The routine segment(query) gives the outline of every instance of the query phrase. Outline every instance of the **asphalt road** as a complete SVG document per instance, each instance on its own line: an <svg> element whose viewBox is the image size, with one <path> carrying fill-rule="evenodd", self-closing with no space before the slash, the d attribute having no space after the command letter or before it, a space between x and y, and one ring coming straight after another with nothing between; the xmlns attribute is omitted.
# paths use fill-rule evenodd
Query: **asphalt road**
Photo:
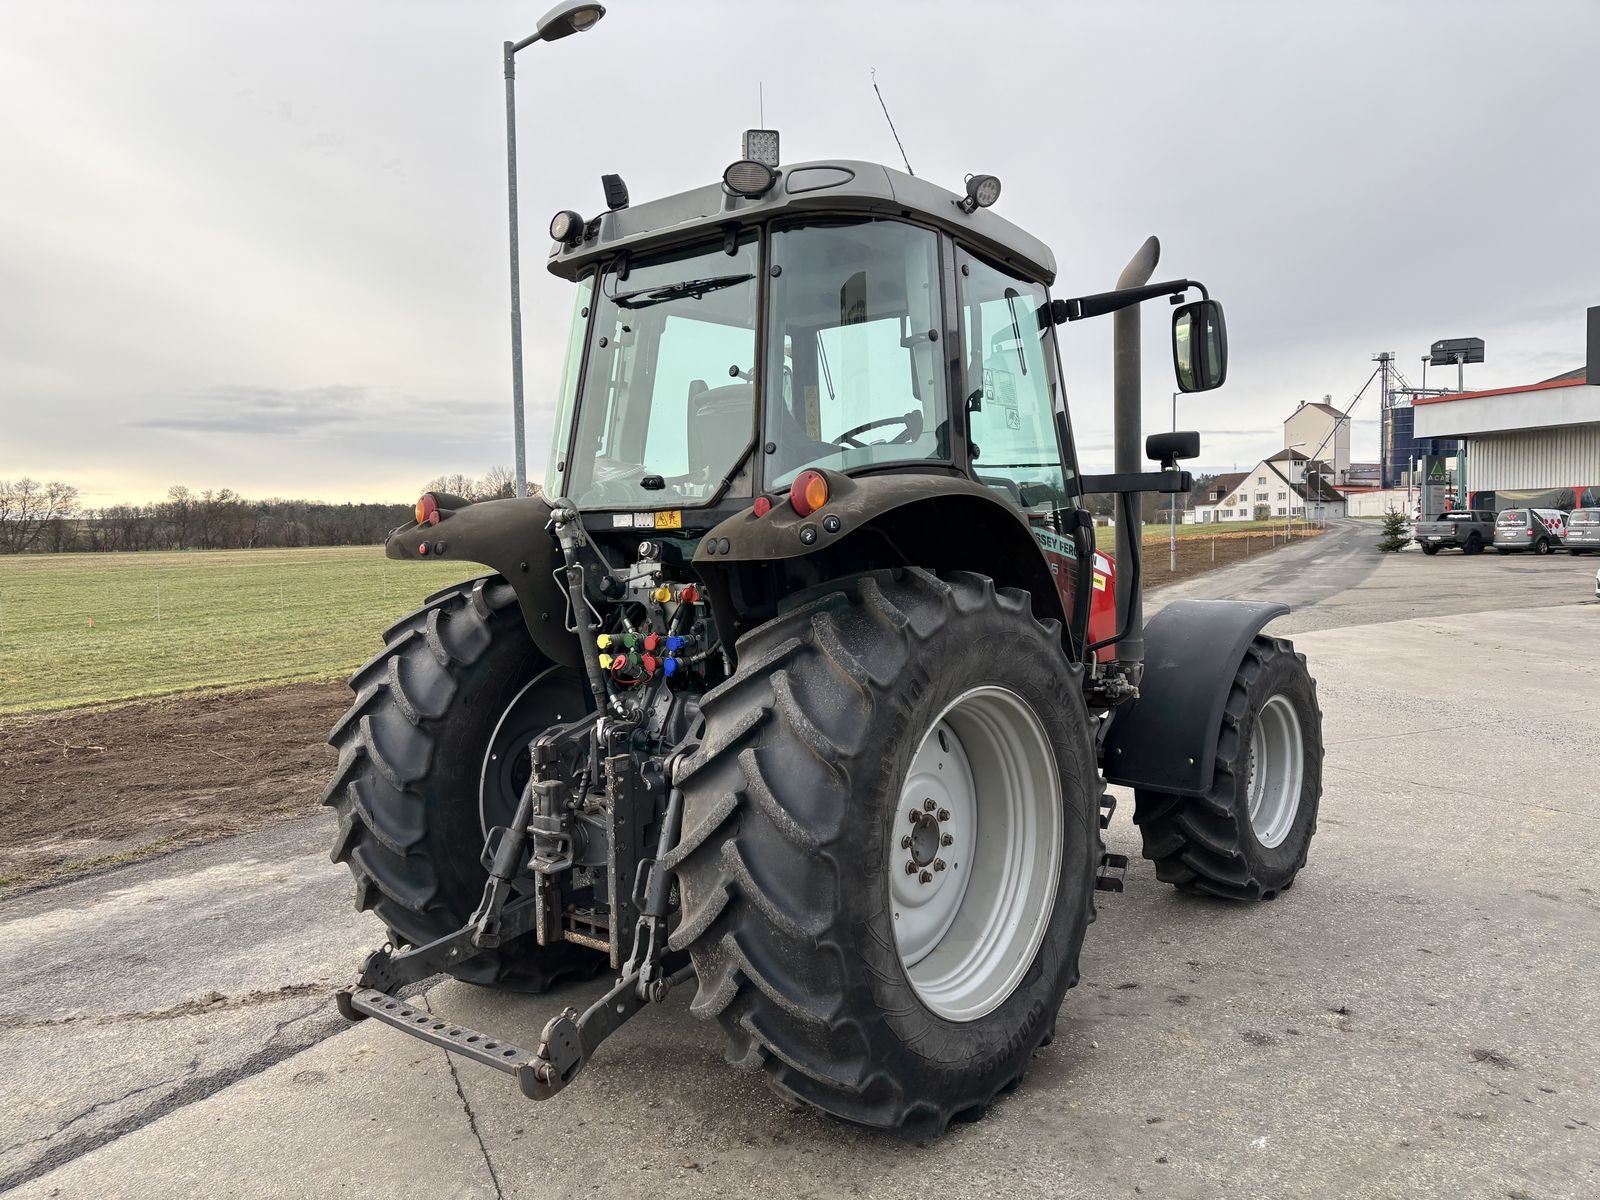
<svg viewBox="0 0 1600 1200"><path fill-rule="evenodd" d="M1594 560L1375 554L1376 529L1351 523L1321 538L1154 593L1150 608L1184 595L1279 596L1300 607L1285 622L1318 675L1328 751L1321 822L1307 872L1280 901L1248 908L1184 899L1154 880L1123 809L1110 831L1111 848L1134 855L1125 893L1104 898L1054 1044L987 1118L930 1144L908 1143L784 1109L756 1079L722 1064L719 1031L690 1019L681 995L623 1029L561 1098L533 1106L507 1080L373 1024L343 1028L326 997L382 933L348 907L348 877L324 857L331 823L321 817L0 902L0 1186L25 1196L642 1195L1083 1196L1590 1197L1600 1193L1600 871L1600 807L1593 784L1600 733L1600 606L1593 603ZM426 993L433 1009L530 1044L553 1008L586 1002L601 983L530 1002L449 982Z"/></svg>

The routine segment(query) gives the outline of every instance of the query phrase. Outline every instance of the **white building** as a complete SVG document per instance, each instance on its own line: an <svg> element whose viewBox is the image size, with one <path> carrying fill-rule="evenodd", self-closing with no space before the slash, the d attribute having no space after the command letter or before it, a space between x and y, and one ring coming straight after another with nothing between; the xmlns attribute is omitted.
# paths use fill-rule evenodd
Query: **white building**
<svg viewBox="0 0 1600 1200"><path fill-rule="evenodd" d="M1294 449L1285 449L1262 461L1250 472L1222 474L1211 484L1198 488L1190 495L1193 502L1193 523L1217 523L1265 518L1333 518L1345 516L1345 500L1331 485L1332 463L1311 459Z"/></svg>
<svg viewBox="0 0 1600 1200"><path fill-rule="evenodd" d="M1416 437L1463 438L1461 472L1472 507L1505 508L1527 504L1567 509L1600 503L1600 306L1588 308L1586 366L1537 384L1417 398L1413 401Z"/></svg>
<svg viewBox="0 0 1600 1200"><path fill-rule="evenodd" d="M1347 483L1351 464L1350 453L1351 422L1348 415L1325 401L1312 403L1303 402L1284 422L1284 446L1288 449L1298 450L1306 457L1319 460L1330 465L1332 474L1331 483L1341 485Z"/></svg>

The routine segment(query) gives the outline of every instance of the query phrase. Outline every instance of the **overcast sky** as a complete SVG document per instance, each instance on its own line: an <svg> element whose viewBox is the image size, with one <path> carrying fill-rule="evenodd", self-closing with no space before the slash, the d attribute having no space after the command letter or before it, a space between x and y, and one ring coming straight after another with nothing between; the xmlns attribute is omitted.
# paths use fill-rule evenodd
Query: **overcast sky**
<svg viewBox="0 0 1600 1200"><path fill-rule="evenodd" d="M1522 383L1582 365L1584 307L1600 303L1599 2L1033 4L611 0L606 20L591 33L527 50L518 59L530 470L542 472L570 296L543 268L544 229L554 209L598 210L600 172L621 172L638 200L714 182L757 117L757 82L787 159L898 158L869 83L874 66L916 173L955 188L973 170L1002 177L1000 212L1049 241L1061 265L1056 295L1107 289L1146 234L1162 238L1161 276L1200 277L1227 306L1232 366L1223 390L1179 401L1179 425L1203 430L1203 465L1245 466L1282 445L1280 422L1300 399L1348 403L1384 349L1412 376L1435 338L1483 336L1489 361L1468 371L1469 387ZM172 483L328 499L409 499L431 475L511 463L501 41L531 32L547 3L0 1L0 479L26 474L78 483L90 504L156 498ZM1068 384L1084 466L1109 467L1110 320L1065 329ZM1162 304L1146 309L1146 429L1167 427L1173 386ZM1355 458L1376 458L1376 409L1369 396L1356 411Z"/></svg>

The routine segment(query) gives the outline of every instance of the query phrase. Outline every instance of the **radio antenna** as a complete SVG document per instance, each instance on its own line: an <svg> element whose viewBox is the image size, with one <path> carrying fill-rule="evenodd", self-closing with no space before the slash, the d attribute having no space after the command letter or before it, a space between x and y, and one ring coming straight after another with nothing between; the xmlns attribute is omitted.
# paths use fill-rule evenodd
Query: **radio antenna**
<svg viewBox="0 0 1600 1200"><path fill-rule="evenodd" d="M887 122L906 167L908 175L915 175L905 151L894 125L879 87L876 82L875 68L871 68L871 76L873 89L877 96Z"/></svg>

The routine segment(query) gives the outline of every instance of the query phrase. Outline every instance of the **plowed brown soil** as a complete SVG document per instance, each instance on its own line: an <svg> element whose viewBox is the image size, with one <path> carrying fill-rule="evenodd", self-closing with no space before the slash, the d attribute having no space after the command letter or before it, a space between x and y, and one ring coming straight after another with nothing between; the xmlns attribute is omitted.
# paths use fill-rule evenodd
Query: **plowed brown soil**
<svg viewBox="0 0 1600 1200"><path fill-rule="evenodd" d="M241 691L185 693L162 699L48 715L0 718L0 894L65 876L301 816L314 810L335 760L325 736L349 700L349 689L342 682L299 684Z"/></svg>

